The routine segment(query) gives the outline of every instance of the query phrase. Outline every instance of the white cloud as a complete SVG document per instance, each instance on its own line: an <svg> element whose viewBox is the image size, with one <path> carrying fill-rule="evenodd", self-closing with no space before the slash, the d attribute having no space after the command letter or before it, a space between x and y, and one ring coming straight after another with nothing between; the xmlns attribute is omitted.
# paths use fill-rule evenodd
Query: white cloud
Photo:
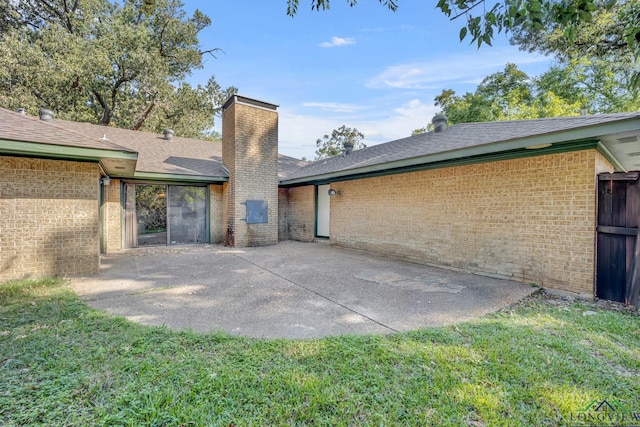
<svg viewBox="0 0 640 427"><path fill-rule="evenodd" d="M315 141L344 123L337 124L337 119L329 118L312 115L306 115L300 114L296 111L281 107L279 111L279 143L278 147L279 153L297 158L305 157L311 161L315 156Z"/></svg>
<svg viewBox="0 0 640 427"><path fill-rule="evenodd" d="M354 104L341 103L319 102L306 102L302 104L305 107L318 108L324 111L332 112L345 113L352 113L366 109L366 107L354 105Z"/></svg>
<svg viewBox="0 0 640 427"><path fill-rule="evenodd" d="M351 38L346 38L333 36L330 42L324 42L319 44L320 47L326 48L337 47L355 44L355 39Z"/></svg>
<svg viewBox="0 0 640 427"><path fill-rule="evenodd" d="M305 157L310 160L315 157L315 141L322 136L343 125L356 128L365 135L364 143L370 146L410 136L412 130L426 126L437 111L436 107L416 98L403 101L398 108L382 108L374 111L368 106L354 106L361 110L368 110L364 114L354 117L348 122L340 115L330 116L308 115L301 114L297 111L281 107L279 123L279 152L283 154L298 158Z"/></svg>
<svg viewBox="0 0 640 427"><path fill-rule="evenodd" d="M545 63L549 62L549 58L542 56L536 56L529 53L521 52L514 48L494 48L485 50L482 54L468 55L458 55L438 58L434 57L432 61L425 61L392 65L388 67L382 72L368 80L365 85L370 88L417 89L427 89L442 88L443 84L460 83L471 83L476 84L489 74L502 70L507 62L517 63L519 67L529 64Z"/></svg>
<svg viewBox="0 0 640 427"><path fill-rule="evenodd" d="M410 99L400 106L390 110L384 117L368 121L360 127L358 129L365 134L365 138L368 145L373 145L398 139L410 136L413 130L427 125L438 110L432 103L426 104L421 99Z"/></svg>

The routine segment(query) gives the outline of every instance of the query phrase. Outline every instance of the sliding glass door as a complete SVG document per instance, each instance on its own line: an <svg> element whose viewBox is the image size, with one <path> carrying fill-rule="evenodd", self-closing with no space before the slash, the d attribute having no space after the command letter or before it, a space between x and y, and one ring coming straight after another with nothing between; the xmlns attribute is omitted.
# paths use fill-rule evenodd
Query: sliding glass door
<svg viewBox="0 0 640 427"><path fill-rule="evenodd" d="M168 244L179 244L202 243L208 242L206 230L207 228L206 191L206 187L180 186L168 186L169 192L168 208L169 236Z"/></svg>
<svg viewBox="0 0 640 427"><path fill-rule="evenodd" d="M207 204L208 196L206 187L150 184L130 184L125 185L125 248L152 246L205 243L209 241L207 228L208 220Z"/></svg>

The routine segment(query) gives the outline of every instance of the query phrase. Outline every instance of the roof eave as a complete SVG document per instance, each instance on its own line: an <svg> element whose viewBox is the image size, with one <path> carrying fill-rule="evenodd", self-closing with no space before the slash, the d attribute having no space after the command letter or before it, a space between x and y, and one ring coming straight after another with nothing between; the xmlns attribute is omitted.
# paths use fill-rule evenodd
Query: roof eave
<svg viewBox="0 0 640 427"><path fill-rule="evenodd" d="M126 176L121 178L129 179L134 178L132 179L143 181L166 182L175 182L213 184L221 184L225 182L228 182L229 178L224 176L187 175L183 174L176 174L152 172L136 171L133 177Z"/></svg>
<svg viewBox="0 0 640 427"><path fill-rule="evenodd" d="M637 118L633 118L622 121L522 138L493 142L486 144L468 147L362 167L337 171L328 173L281 180L279 184L283 186L288 186L332 180L343 180L371 174L390 173L391 169L397 173L412 167L435 165L441 165L436 167L454 166L458 164L467 164L474 158L478 162L487 161L487 159L498 160L501 152L509 158L546 154L561 151L571 151L590 148L604 148L598 139L605 135L630 131L638 129ZM609 152L600 151L617 167L624 171L617 159ZM530 150L526 147L542 146L552 144L549 148ZM561 148L554 148L554 144L562 144Z"/></svg>
<svg viewBox="0 0 640 427"><path fill-rule="evenodd" d="M614 167L616 171L621 172L627 172L627 170L622 164L611 152L603 143L599 141L597 147L598 152L604 156Z"/></svg>
<svg viewBox="0 0 640 427"><path fill-rule="evenodd" d="M0 154L28 157L39 157L55 159L86 161L99 161L105 158L136 162L138 157L137 153L127 150L113 150L63 145L48 144L0 139Z"/></svg>

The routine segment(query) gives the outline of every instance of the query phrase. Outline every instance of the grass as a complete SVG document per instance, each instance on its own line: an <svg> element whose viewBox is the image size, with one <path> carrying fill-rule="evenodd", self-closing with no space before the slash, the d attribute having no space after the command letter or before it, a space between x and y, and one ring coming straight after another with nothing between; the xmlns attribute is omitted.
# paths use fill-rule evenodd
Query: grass
<svg viewBox="0 0 640 427"><path fill-rule="evenodd" d="M199 334L138 325L89 308L78 299L62 279L16 282L0 285L0 426L49 425L167 426L324 425L552 426L569 425L571 416L594 400L614 399L626 407L640 413L640 317L631 313L597 309L577 302L569 303L538 295L517 306L483 318L452 327L430 328L396 335L345 336L314 340L255 340L222 334Z"/></svg>

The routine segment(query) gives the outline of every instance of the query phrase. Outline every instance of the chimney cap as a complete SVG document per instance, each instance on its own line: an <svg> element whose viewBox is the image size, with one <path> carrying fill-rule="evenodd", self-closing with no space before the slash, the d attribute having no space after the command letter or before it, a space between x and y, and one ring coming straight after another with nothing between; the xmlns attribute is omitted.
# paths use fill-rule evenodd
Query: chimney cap
<svg viewBox="0 0 640 427"><path fill-rule="evenodd" d="M163 133L164 139L168 140L172 140L174 135L174 131L171 129L167 129L169 128L165 129L164 128Z"/></svg>
<svg viewBox="0 0 640 427"><path fill-rule="evenodd" d="M343 146L344 148L345 155L349 155L352 154L354 146L354 143L352 142L344 142Z"/></svg>
<svg viewBox="0 0 640 427"><path fill-rule="evenodd" d="M439 114L435 116L434 116L432 120L432 122L434 125L434 132L440 132L446 129L447 127L447 118L445 115Z"/></svg>
<svg viewBox="0 0 640 427"><path fill-rule="evenodd" d="M52 121L54 116L54 113L50 110L44 108L40 108L39 111L39 116L40 120L47 121Z"/></svg>
<svg viewBox="0 0 640 427"><path fill-rule="evenodd" d="M270 103L252 98L247 97L236 94L234 94L223 104L222 109L223 112L227 110L229 107L235 103L238 103L251 106L265 109L270 110L277 111L279 105Z"/></svg>

